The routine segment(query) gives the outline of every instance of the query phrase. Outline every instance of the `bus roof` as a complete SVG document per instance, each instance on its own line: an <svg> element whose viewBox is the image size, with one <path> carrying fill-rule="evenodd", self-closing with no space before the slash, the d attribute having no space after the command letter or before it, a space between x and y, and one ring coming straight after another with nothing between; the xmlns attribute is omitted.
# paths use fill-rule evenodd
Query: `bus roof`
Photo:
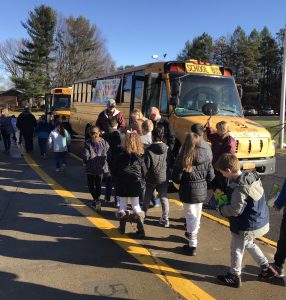
<svg viewBox="0 0 286 300"><path fill-rule="evenodd" d="M73 83L78 83L90 81L97 79L105 78L123 74L125 73L129 73L147 69L151 69L153 68L157 70L161 68L162 73L165 70L166 66L173 64L186 64L186 63L195 65L200 66L204 66L209 67L214 66L218 68L222 69L222 75L224 74L223 70L227 70L230 75L232 74L232 70L230 68L208 63L197 62L196 60L189 60L185 61L173 61L155 62L142 65L121 70L115 72L109 73L99 76L88 77L88 78L78 80Z"/></svg>

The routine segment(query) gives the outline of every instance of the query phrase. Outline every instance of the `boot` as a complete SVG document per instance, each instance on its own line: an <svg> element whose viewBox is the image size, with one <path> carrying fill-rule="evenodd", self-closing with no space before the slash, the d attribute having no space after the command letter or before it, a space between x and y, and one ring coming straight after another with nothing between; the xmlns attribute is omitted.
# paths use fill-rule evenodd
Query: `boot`
<svg viewBox="0 0 286 300"><path fill-rule="evenodd" d="M130 212L128 211L124 211L122 212L118 212L116 213L116 217L119 218L119 223L120 221L119 227L118 229L121 234L124 234L125 232L126 227L126 223L129 218Z"/></svg>
<svg viewBox="0 0 286 300"><path fill-rule="evenodd" d="M141 212L135 213L134 214L135 220L136 218L137 226L137 231L136 233L142 237L145 237L144 224L143 226L144 222L145 214L142 210Z"/></svg>

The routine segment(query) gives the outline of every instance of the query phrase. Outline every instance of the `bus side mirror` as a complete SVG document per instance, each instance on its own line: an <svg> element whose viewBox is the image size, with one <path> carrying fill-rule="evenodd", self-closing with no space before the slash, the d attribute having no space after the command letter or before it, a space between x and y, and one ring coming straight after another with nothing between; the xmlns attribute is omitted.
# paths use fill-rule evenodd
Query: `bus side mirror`
<svg viewBox="0 0 286 300"><path fill-rule="evenodd" d="M206 115L210 116L217 115L219 111L217 104L213 103L206 103L202 108L202 112Z"/></svg>

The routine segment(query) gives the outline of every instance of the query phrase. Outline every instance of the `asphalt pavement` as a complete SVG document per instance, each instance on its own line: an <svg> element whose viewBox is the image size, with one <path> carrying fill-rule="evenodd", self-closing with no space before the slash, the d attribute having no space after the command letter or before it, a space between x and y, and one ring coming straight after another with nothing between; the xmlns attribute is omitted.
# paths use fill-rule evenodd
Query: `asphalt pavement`
<svg viewBox="0 0 286 300"><path fill-rule="evenodd" d="M244 285L239 289L228 288L217 284L215 275L228 272L230 234L228 228L207 218L203 218L199 234L198 253L196 257L190 257L183 254L180 247L185 244L182 207L178 205L177 194L170 194L170 228L162 228L158 222L161 212L161 207L150 209L146 223L146 238L141 240L136 236L134 224L127 224L127 235L120 235L116 229L118 223L114 214L116 209L108 203L103 205L102 212L98 214L90 208L91 197L88 192L82 162L73 156L68 156L68 166L65 172L56 173L53 155L50 152L46 160L41 159L36 149L33 154L23 156L14 144L10 155L0 153L0 162L0 299L159 299L284 299L286 294L285 283L282 279L269 282L258 282L257 277L259 269L249 255L245 255L242 279ZM264 181L267 186L272 184L271 180L283 180L284 156L281 156L281 172ZM266 255L272 260L275 249L269 245L258 242ZM274 218L279 223L282 215L278 215ZM74 149L80 149L80 144L74 144Z"/></svg>

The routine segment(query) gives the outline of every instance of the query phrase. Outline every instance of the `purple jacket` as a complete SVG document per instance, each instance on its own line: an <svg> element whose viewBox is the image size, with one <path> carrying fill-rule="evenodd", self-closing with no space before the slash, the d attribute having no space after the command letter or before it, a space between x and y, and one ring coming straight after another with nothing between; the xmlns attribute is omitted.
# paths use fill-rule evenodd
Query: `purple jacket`
<svg viewBox="0 0 286 300"><path fill-rule="evenodd" d="M236 142L234 138L230 136L223 138L217 133L212 131L213 130L209 127L206 128L207 137L211 143L211 147L213 155L213 165L214 165L222 154L227 153L235 154L236 148Z"/></svg>

